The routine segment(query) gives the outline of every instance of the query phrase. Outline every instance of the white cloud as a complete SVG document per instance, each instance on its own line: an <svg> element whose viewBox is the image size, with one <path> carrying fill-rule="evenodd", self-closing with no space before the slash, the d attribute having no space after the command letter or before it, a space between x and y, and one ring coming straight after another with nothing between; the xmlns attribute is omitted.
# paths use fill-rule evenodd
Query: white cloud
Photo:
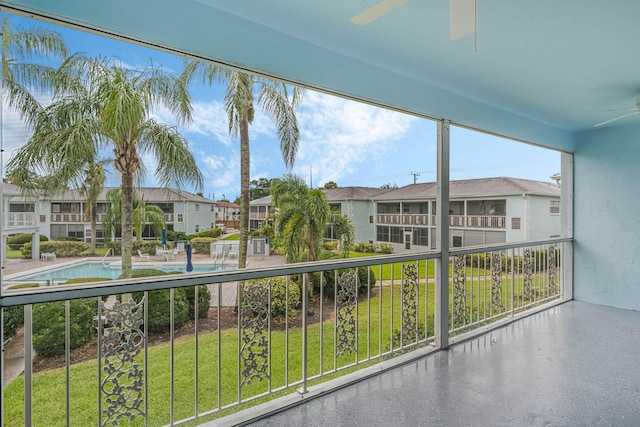
<svg viewBox="0 0 640 427"><path fill-rule="evenodd" d="M391 146L406 135L415 117L377 107L315 92L307 91L298 113L301 134L301 138L295 172L306 176L310 164L313 168L314 183L323 183L331 180L340 183L340 179L362 168L366 162L383 158Z"/></svg>
<svg viewBox="0 0 640 427"><path fill-rule="evenodd" d="M206 155L200 152L200 161L205 166L201 169L204 176L205 184L205 188L212 188L221 193L215 196L219 199L223 192L231 201L239 192L240 168L239 157L234 155L224 157L213 155Z"/></svg>

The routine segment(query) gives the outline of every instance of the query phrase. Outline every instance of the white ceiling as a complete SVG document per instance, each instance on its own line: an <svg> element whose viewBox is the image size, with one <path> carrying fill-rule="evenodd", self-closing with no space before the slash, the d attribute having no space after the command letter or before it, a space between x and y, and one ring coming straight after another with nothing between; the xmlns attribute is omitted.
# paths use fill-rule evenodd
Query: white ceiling
<svg viewBox="0 0 640 427"><path fill-rule="evenodd" d="M105 2L74 0L55 2L48 0L0 1L6 11L19 10L49 17L229 64L436 118L444 117L460 123L571 151L575 132L591 130L594 124L622 114L609 109L632 107L640 91L640 59L635 44L640 38L640 0L478 0L477 34L454 41L449 40L449 0L412 0L365 26L353 25L349 19L375 4L377 0L179 0L112 0ZM638 115L610 125L617 126L640 121Z"/></svg>

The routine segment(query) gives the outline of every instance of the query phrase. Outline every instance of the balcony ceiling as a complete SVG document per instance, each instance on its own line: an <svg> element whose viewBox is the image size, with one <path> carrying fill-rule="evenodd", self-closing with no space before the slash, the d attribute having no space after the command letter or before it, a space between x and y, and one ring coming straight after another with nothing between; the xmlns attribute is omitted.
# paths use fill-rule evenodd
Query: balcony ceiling
<svg viewBox="0 0 640 427"><path fill-rule="evenodd" d="M258 0L250 1L209 0L112 0L108 2L30 0L0 1L1 5L44 16L187 53L343 94L438 118L444 117L460 123L572 151L574 132L590 130L594 124L625 113L607 110L633 107L640 92L640 58L634 43L640 39L640 2L633 0L477 0L477 37L472 35L453 41L449 38L449 0L409 1L367 25L354 25L349 19L375 4L377 0L335 0L313 1ZM616 122L612 127L640 122L638 115Z"/></svg>

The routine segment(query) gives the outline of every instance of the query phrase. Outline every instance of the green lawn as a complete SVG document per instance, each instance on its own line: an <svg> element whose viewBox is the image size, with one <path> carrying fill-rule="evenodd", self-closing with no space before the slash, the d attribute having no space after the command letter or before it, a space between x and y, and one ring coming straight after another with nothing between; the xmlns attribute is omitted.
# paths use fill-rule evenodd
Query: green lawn
<svg viewBox="0 0 640 427"><path fill-rule="evenodd" d="M238 233L234 233L236 234L231 234L223 238L222 240L240 240L240 234Z"/></svg>

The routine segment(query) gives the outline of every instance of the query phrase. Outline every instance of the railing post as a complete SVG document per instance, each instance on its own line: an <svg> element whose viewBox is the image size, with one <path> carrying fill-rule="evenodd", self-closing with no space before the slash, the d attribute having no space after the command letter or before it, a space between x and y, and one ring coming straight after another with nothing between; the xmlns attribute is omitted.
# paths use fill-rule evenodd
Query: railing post
<svg viewBox="0 0 640 427"><path fill-rule="evenodd" d="M450 121L441 119L438 123L437 132L437 200L436 223L438 224L436 242L436 250L441 253L441 258L436 261L435 320L435 343L438 348L445 349L449 347L449 193Z"/></svg>
<svg viewBox="0 0 640 427"><path fill-rule="evenodd" d="M308 376L307 371L307 322L308 286L306 278L307 274L305 273L301 275L302 277L302 292L303 296L302 301L302 384L300 389L298 390L300 394L305 394L307 391L307 380Z"/></svg>

